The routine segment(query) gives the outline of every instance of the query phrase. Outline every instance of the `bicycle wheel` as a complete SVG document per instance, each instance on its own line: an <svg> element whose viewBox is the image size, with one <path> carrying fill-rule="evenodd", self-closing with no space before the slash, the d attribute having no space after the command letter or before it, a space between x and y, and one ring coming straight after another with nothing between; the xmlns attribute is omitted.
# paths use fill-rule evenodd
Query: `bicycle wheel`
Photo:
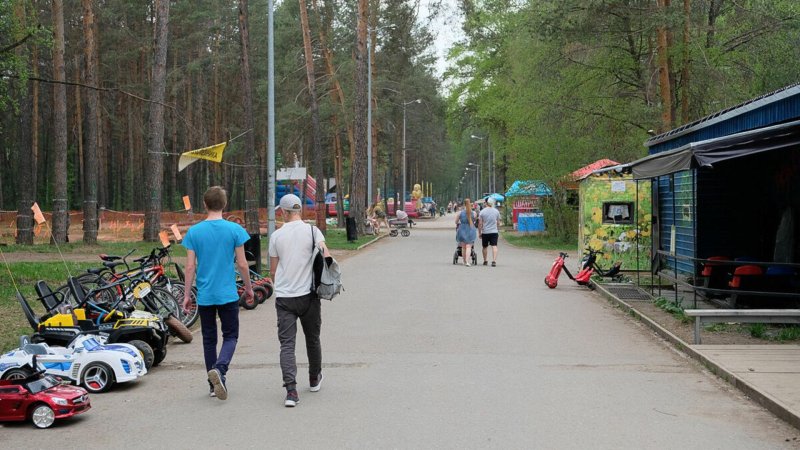
<svg viewBox="0 0 800 450"><path fill-rule="evenodd" d="M181 340L186 343L192 342L193 336L188 328L180 322L180 320L173 315L169 315L165 320L165 322L171 333L178 337Z"/></svg>
<svg viewBox="0 0 800 450"><path fill-rule="evenodd" d="M171 314L182 321L183 313L179 302L174 294L170 290L165 287L152 287L152 293L153 299L149 303L153 303L155 307L155 311L148 308L149 311L162 317L165 317Z"/></svg>
<svg viewBox="0 0 800 450"><path fill-rule="evenodd" d="M182 315L180 318L183 324L188 328L192 327L196 322L199 316L199 312L197 306L197 293L196 288L193 287L191 291L191 305L188 313L184 312L182 308L183 299L185 294L185 283L178 281L171 281L171 293L181 308Z"/></svg>

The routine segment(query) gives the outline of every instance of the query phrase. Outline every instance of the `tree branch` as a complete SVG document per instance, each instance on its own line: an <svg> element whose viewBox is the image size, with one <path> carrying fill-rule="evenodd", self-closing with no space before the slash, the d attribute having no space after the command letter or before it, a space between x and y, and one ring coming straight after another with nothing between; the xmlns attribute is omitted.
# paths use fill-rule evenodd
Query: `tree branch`
<svg viewBox="0 0 800 450"><path fill-rule="evenodd" d="M8 46L4 48L0 49L0 53L5 53L23 44L30 38L33 36L33 33L28 33L26 36L19 41Z"/></svg>

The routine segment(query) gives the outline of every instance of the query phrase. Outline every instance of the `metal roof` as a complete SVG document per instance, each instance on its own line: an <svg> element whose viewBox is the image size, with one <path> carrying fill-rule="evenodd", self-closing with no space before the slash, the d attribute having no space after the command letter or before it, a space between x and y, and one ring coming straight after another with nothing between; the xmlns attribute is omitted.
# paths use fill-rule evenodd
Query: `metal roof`
<svg viewBox="0 0 800 450"><path fill-rule="evenodd" d="M748 112L796 95L800 94L800 82L794 84L737 105L712 114L700 119L656 136L649 139L645 142L645 146L650 147L711 126L725 121Z"/></svg>

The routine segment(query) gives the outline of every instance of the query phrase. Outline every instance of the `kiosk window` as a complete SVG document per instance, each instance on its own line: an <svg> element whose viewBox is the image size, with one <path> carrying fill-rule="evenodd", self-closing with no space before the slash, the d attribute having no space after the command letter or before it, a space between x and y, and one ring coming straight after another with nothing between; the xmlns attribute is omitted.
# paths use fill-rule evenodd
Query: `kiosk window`
<svg viewBox="0 0 800 450"><path fill-rule="evenodd" d="M634 204L631 202L604 202L603 207L603 223L612 224L633 224L633 212Z"/></svg>

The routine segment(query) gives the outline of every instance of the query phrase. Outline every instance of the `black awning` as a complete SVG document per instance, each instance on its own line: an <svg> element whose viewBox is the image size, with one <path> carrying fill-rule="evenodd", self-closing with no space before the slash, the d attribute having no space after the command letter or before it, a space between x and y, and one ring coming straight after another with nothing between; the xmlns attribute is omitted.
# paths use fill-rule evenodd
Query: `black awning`
<svg viewBox="0 0 800 450"><path fill-rule="evenodd" d="M647 179L701 167L711 167L717 163L731 159L773 150L778 150L796 146L800 146L800 120L777 125L761 128L714 139L692 143L676 149L648 156L639 160L623 165L622 168L631 171L635 179Z"/></svg>

